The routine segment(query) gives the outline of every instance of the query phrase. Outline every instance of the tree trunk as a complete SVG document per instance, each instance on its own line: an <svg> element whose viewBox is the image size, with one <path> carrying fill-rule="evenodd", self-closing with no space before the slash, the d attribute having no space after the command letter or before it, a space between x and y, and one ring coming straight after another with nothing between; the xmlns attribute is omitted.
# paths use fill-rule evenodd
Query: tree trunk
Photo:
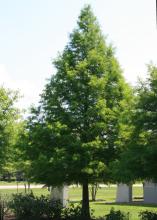
<svg viewBox="0 0 157 220"><path fill-rule="evenodd" d="M96 196L99 186L99 184L97 183L93 184L91 186L91 195L92 201L96 201Z"/></svg>
<svg viewBox="0 0 157 220"><path fill-rule="evenodd" d="M133 202L132 201L132 184L129 184L129 203Z"/></svg>
<svg viewBox="0 0 157 220"><path fill-rule="evenodd" d="M25 193L27 193L27 187L25 182L24 185Z"/></svg>
<svg viewBox="0 0 157 220"><path fill-rule="evenodd" d="M28 180L28 193L30 193L30 182Z"/></svg>
<svg viewBox="0 0 157 220"><path fill-rule="evenodd" d="M82 220L90 220L90 216L89 203L89 194L88 187L88 183L83 183L82 188Z"/></svg>

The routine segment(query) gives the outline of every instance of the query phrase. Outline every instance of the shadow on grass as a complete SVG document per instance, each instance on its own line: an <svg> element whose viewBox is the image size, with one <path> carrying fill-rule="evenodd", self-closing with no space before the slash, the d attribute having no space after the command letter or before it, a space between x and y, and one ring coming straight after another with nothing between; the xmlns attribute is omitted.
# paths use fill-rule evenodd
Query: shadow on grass
<svg viewBox="0 0 157 220"><path fill-rule="evenodd" d="M80 200L76 201L78 200L74 201L69 201L70 204L81 203L81 201Z"/></svg>
<svg viewBox="0 0 157 220"><path fill-rule="evenodd" d="M101 202L106 202L106 200L102 199L98 199L95 201L91 200L88 202L92 203L96 203L97 202L98 203L99 201L101 205ZM79 200L71 200L68 202L74 204L77 203L81 203L83 201Z"/></svg>
<svg viewBox="0 0 157 220"><path fill-rule="evenodd" d="M94 205L102 205L107 206L105 205L112 206L110 205L116 206L114 205L119 206L135 206L138 207L136 206L146 207L157 208L157 204L144 204L144 203L140 201L138 202L124 203L109 202L100 203L96 201L95 203L94 201Z"/></svg>
<svg viewBox="0 0 157 220"><path fill-rule="evenodd" d="M112 202L107 202L107 200L103 199L98 199L95 201L90 200L90 204L91 203L95 205L106 206L112 206L110 205L116 206L114 205L119 206L132 206L139 207L137 206L146 207L157 208L157 204L146 204L142 202L144 201L134 201L130 203L118 203L111 201ZM81 200L74 200L72 201L73 200L69 201L69 203L74 204L81 203ZM141 197L140 199L142 199Z"/></svg>

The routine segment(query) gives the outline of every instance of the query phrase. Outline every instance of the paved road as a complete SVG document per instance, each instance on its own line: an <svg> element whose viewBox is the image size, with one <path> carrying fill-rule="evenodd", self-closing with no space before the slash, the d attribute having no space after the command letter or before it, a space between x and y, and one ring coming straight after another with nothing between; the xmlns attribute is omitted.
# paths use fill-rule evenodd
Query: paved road
<svg viewBox="0 0 157 220"><path fill-rule="evenodd" d="M0 189L17 189L17 185L0 185ZM44 185L43 184L39 184L35 185L36 184L31 184L30 187L31 189L36 188L40 189L44 187ZM109 185L101 184L98 186L103 187L107 187L105 188L110 187L117 187L117 185L113 184ZM24 189L26 187L23 185L18 185L19 190L20 189ZM138 187L142 187L142 184L134 184L134 186ZM71 185L70 188L76 187L78 185Z"/></svg>
<svg viewBox="0 0 157 220"><path fill-rule="evenodd" d="M0 189L17 189L17 185L0 185ZM30 188L39 188L39 189L43 187L44 185L39 184L37 185L32 185L31 183ZM18 185L19 190L20 189L24 189L26 187L23 185Z"/></svg>

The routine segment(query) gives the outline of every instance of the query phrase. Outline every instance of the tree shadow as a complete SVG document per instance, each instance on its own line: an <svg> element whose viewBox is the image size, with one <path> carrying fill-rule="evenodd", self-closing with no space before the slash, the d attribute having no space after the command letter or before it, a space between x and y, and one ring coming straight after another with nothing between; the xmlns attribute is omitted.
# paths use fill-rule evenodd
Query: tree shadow
<svg viewBox="0 0 157 220"><path fill-rule="evenodd" d="M68 200L69 204L81 203L81 201L80 200L76 200L74 201L69 201Z"/></svg>
<svg viewBox="0 0 157 220"><path fill-rule="evenodd" d="M98 202L96 203L101 202L106 202L106 200L104 199L96 199L95 201L91 200L89 200L90 204L92 202L93 203L95 203ZM81 203L83 201L79 200L69 200L69 203L75 204L76 203Z"/></svg>
<svg viewBox="0 0 157 220"><path fill-rule="evenodd" d="M98 205L103 205L101 206L105 205L106 207L106 205L111 206L111 205L122 206L134 206L139 207L137 206L147 207L145 208L149 207L153 208L157 208L157 204L146 204L141 201L134 201L136 202L126 203L122 203L110 202L106 202L102 203L96 202L93 204Z"/></svg>

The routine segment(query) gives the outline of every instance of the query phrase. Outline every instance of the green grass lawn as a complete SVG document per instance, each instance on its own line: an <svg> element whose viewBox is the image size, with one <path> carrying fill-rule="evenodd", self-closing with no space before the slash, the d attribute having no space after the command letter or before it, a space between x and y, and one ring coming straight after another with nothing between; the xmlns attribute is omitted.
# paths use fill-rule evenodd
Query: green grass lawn
<svg viewBox="0 0 157 220"><path fill-rule="evenodd" d="M18 192L17 189L0 189L0 194L2 195L6 195L11 196L12 194L19 193L25 193L25 190L23 189L18 189ZM43 195L49 195L50 193L46 188L42 189L37 189L39 188L35 189L32 189L33 193L38 196Z"/></svg>
<svg viewBox="0 0 157 220"><path fill-rule="evenodd" d="M116 187L106 187L98 190L97 197L97 201L95 202L90 202L90 206L94 211L94 215L97 216L103 216L109 213L109 212L112 207L116 210L120 210L124 212L129 212L130 214L130 219L133 220L139 220L138 215L139 212L147 210L156 211L157 211L157 206L145 205L140 204L139 201L135 200L136 204L115 204L116 192ZM70 201L77 202L81 201L81 188L71 188L69 193L69 197ZM142 187L133 187L133 197L143 197L143 191Z"/></svg>
<svg viewBox="0 0 157 220"><path fill-rule="evenodd" d="M99 189L97 194L97 198L96 202L90 202L90 206L94 211L94 215L97 216L103 216L107 214L110 210L112 207L116 210L120 210L126 212L130 212L130 219L133 220L139 220L138 216L138 212L148 210L157 211L157 206L145 205L140 204L138 200L136 203L130 204L117 204L115 203L116 193L116 187L104 187L100 189ZM79 187L74 187L69 189L69 198L70 202L78 204L81 200L81 188ZM133 187L133 197L141 197L143 196L143 192L142 187ZM49 192L46 187L42 189L33 189L33 193L36 195L49 195ZM10 195L13 193L17 193L17 189L0 189L0 194L5 194ZM18 192L23 192L24 194L24 189L19 189Z"/></svg>

